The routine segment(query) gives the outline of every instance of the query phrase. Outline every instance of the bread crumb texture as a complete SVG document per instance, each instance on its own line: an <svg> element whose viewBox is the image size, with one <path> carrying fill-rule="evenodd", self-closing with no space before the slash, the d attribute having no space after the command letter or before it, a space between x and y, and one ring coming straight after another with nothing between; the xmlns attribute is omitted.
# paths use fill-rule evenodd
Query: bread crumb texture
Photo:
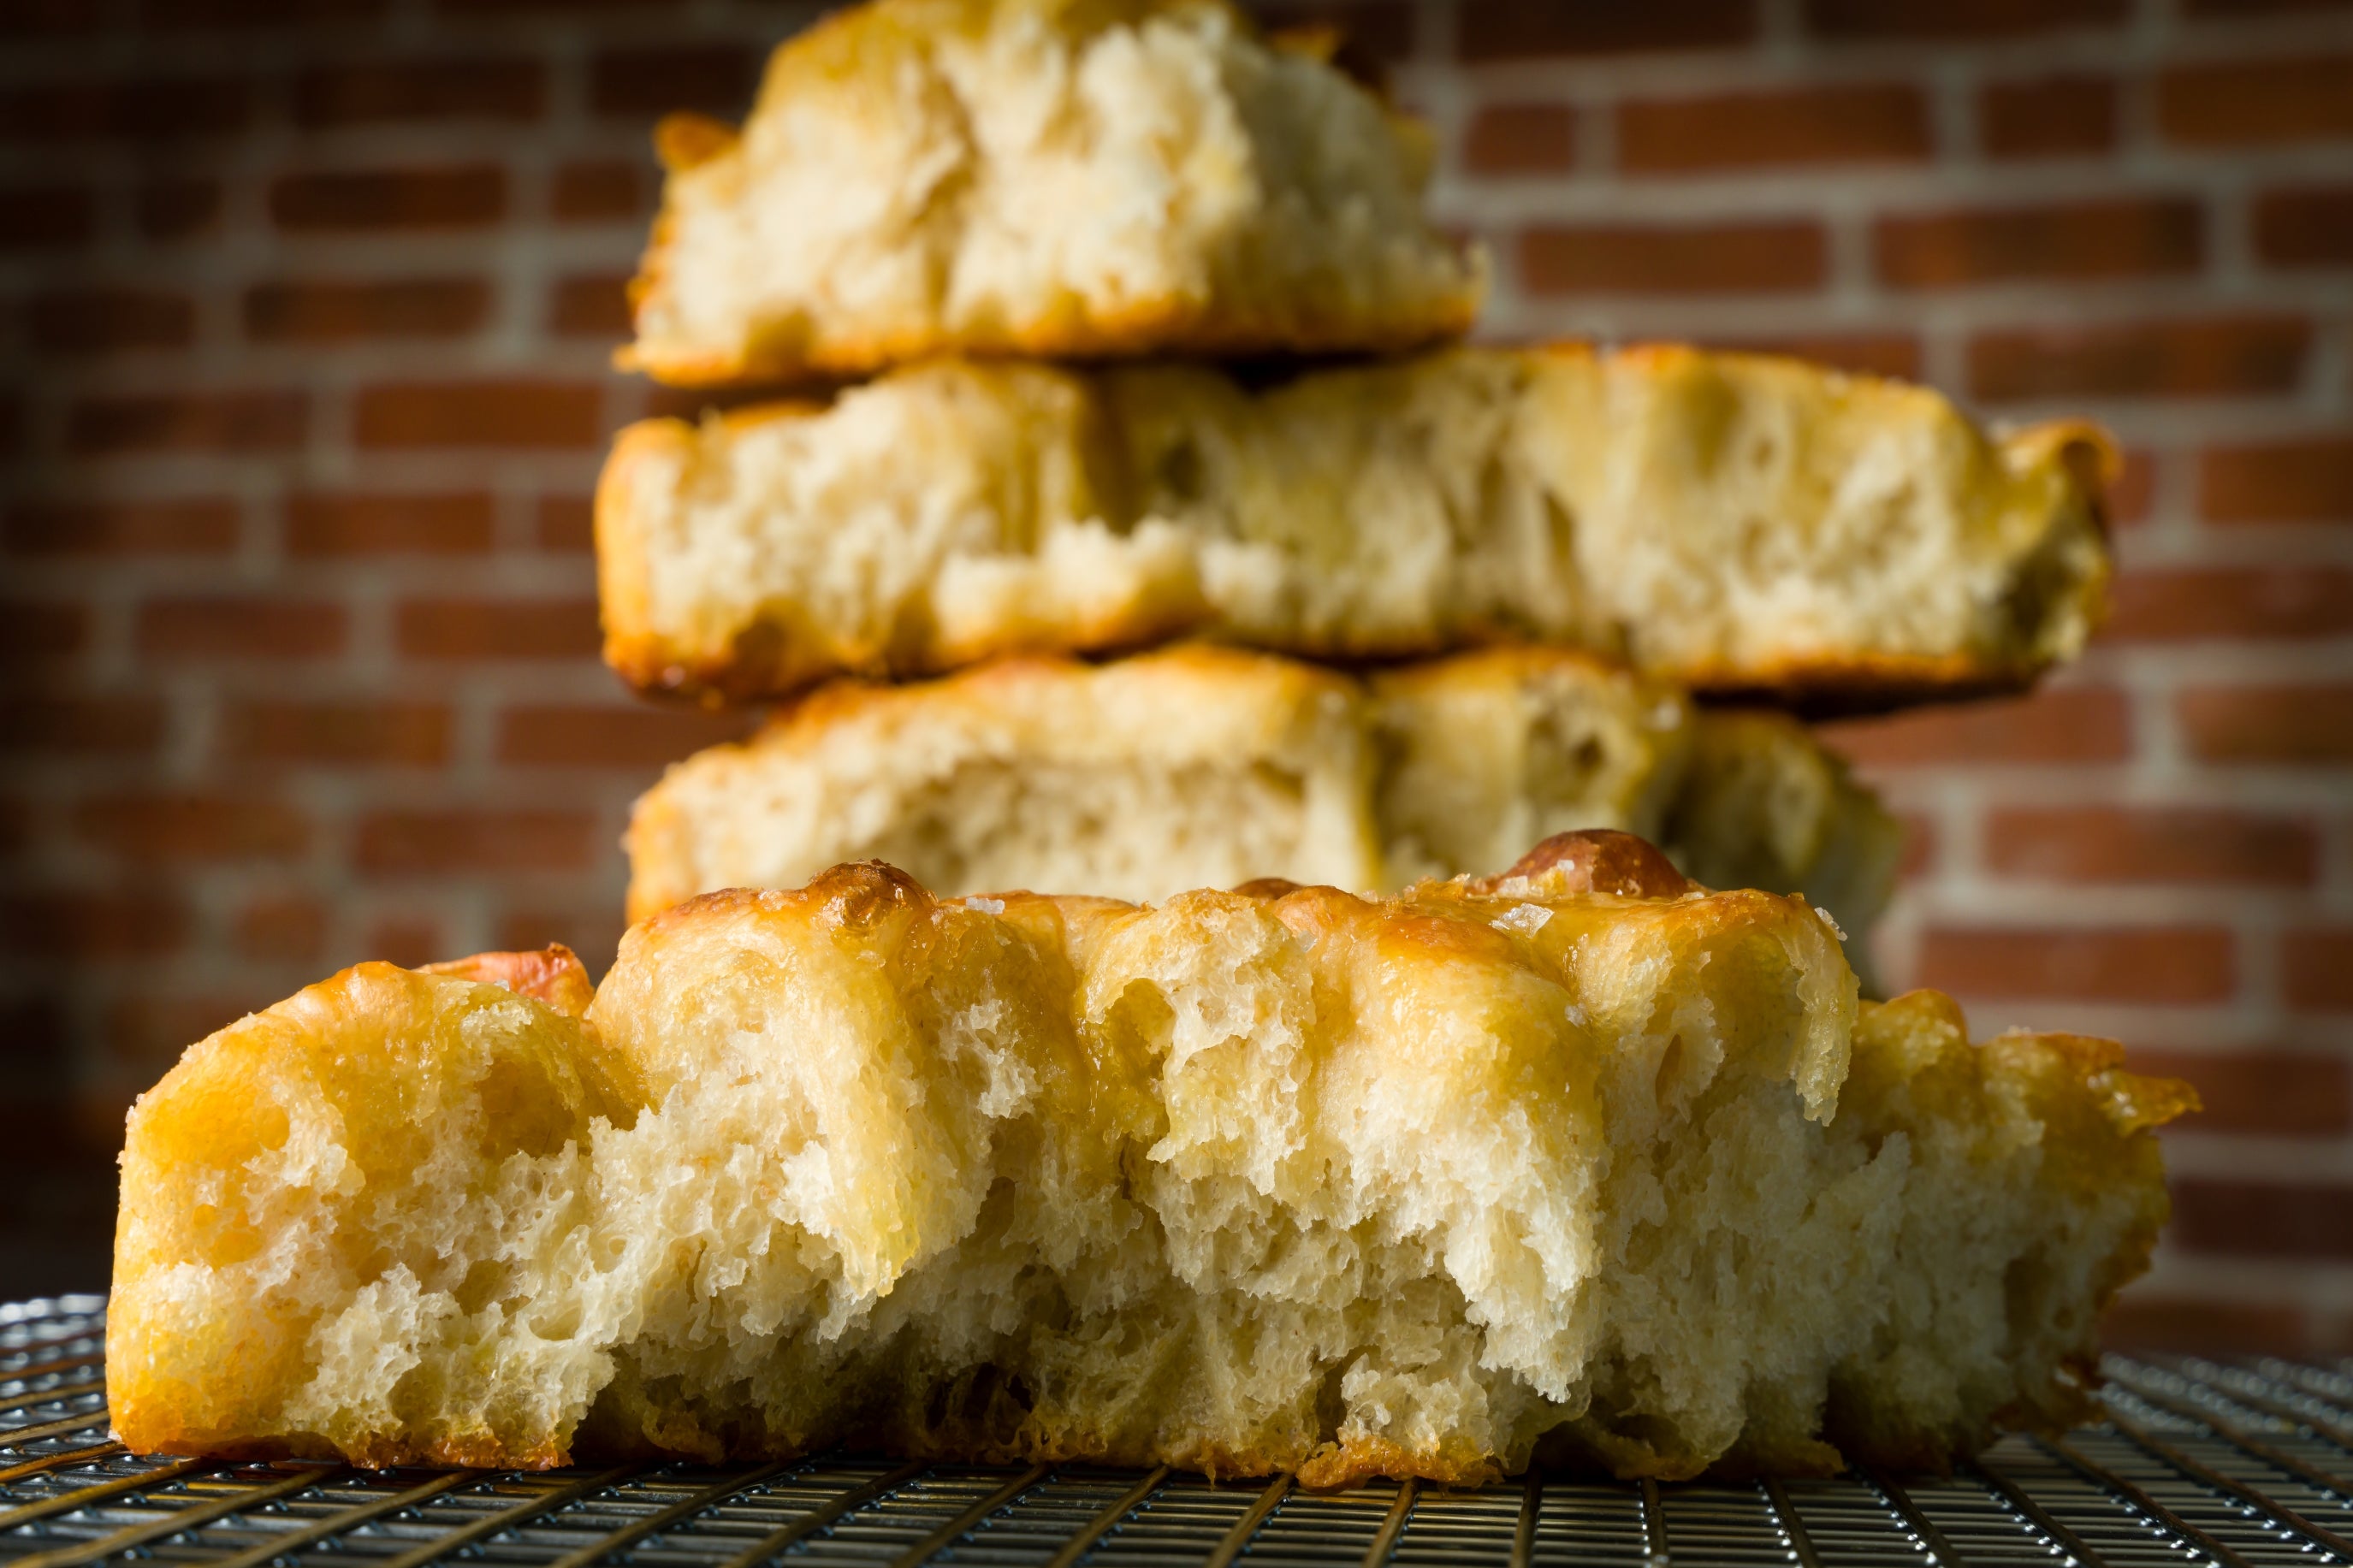
<svg viewBox="0 0 2353 1568"><path fill-rule="evenodd" d="M862 374L943 353L1045 356L1395 351L1467 331L1483 291L1483 262L1434 230L1421 208L1433 153L1430 134L1328 64L1313 43L1269 42L1238 11L1211 0L878 0L836 16L778 47L742 132L696 116L665 121L656 142L670 170L662 210L635 288L637 340L622 363L679 385L714 385Z"/></svg>
<svg viewBox="0 0 2353 1568"><path fill-rule="evenodd" d="M737 700L786 692L839 673L896 677L937 673L1007 652L1113 650L1192 632L1315 657L1415 658L1510 638L1583 647L1712 693L1753 692L1822 711L2018 686L2078 651L2103 611L2109 567L2100 509L2115 450L2095 427L2063 422L1991 438L1933 390L1773 358L1661 347L1607 353L1565 346L1535 351L1454 350L1251 386L1208 366L1164 364L1101 371L947 361L900 371L820 404L766 404L691 424L654 419L623 432L600 482L596 522L608 661L638 686Z"/></svg>
<svg viewBox="0 0 2353 1568"><path fill-rule="evenodd" d="M2021 1034L1971 1046L1954 1004L1929 992L1862 1005L1833 937L1801 900L1692 889L1638 840L1585 837L1500 878L1422 885L1391 901L1274 884L1137 906L1091 898L942 900L885 866L837 867L801 889L714 893L636 926L584 1016L481 979L364 963L200 1042L131 1113L107 1360L116 1430L134 1451L343 1456L358 1462L554 1466L593 1456L792 1456L845 1440L920 1456L1176 1464L1225 1476L1293 1469L1311 1486L1382 1474L1466 1482L1575 1458L1630 1477L1949 1462L2001 1426L2054 1427L2084 1414L2099 1308L2143 1264L2167 1209L2154 1127L2190 1102L2185 1087L2126 1073L2110 1043Z"/></svg>
<svg viewBox="0 0 2353 1568"><path fill-rule="evenodd" d="M1362 891L1394 891L1423 878L1500 872L1530 843L1568 829L1619 828L1659 842L1681 868L1708 886L1804 893L1862 945L1894 884L1902 833L1874 795L1796 721L1778 712L1695 707L1678 689L1589 655L1556 647L1501 647L1379 670L1364 679L1236 648L1185 645L1099 665L1018 657L925 684L827 686L780 714L749 742L715 746L675 765L637 803L628 834L631 919L724 887L797 887L835 863L881 858L941 894L1085 890L1138 901L1269 877Z"/></svg>

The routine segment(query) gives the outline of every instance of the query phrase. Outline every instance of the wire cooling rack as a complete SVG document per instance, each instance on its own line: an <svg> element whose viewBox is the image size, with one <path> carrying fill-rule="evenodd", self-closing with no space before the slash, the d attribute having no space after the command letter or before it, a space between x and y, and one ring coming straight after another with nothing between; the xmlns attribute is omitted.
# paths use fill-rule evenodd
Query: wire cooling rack
<svg viewBox="0 0 2353 1568"><path fill-rule="evenodd" d="M1230 1564L1462 1564L1849 1568L1897 1564L2274 1565L2353 1563L2353 1366L2108 1358L2108 1422L2054 1441L2009 1436L1950 1479L1856 1473L1836 1480L1730 1485L1616 1484L1545 1476L1481 1491L1387 1484L1335 1492L1305 1491L1289 1479L1216 1487L1192 1475L1056 1467L1010 1470L837 1455L753 1468L650 1464L554 1472L363 1471L327 1463L244 1464L132 1456L108 1438L102 1366L103 1299L73 1297L0 1307L0 1561L9 1568L60 1568L126 1557L218 1568L416 1568L449 1559L522 1568L763 1568L784 1563L902 1568L930 1563L1050 1568L1227 1568Z"/></svg>

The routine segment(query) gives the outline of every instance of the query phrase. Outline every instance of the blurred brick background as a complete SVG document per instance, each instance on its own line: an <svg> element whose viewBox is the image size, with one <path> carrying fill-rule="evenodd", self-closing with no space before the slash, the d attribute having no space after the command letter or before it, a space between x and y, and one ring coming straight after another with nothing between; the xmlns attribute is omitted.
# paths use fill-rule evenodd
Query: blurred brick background
<svg viewBox="0 0 2353 1568"><path fill-rule="evenodd" d="M617 938L625 809L662 763L735 726L628 700L596 662L587 499L607 433L647 410L686 405L605 370L655 190L648 127L671 107L741 114L765 49L810 13L754 0L8 0L0 24L0 1297L102 1281L121 1108L202 1032L358 957L422 959L563 938L601 969ZM2020 1021L2125 1037L2146 1063L2197 1079L2211 1109L2171 1137L2179 1221L2118 1328L2139 1340L2353 1350L2353 8L2204 0L1670 0L1549 5L1342 0L1335 14L1440 134L1438 209L1495 255L1489 335L1683 336L1783 347L1936 383L1991 418L2094 412L2126 444L2116 617L2092 657L2034 699L1841 727L1839 735L1915 826L1913 872L1884 950L1893 975L1957 990L1985 1029Z"/></svg>

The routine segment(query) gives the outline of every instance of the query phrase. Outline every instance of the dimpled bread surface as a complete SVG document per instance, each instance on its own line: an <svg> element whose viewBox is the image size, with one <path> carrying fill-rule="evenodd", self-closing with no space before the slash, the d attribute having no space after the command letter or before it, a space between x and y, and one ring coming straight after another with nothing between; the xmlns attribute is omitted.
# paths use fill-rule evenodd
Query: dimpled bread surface
<svg viewBox="0 0 2353 1568"><path fill-rule="evenodd" d="M1902 836L1890 815L1797 721L1778 713L1695 708L1675 689L1574 649L1501 647L1370 672L1364 679L1271 656L1206 645L1182 645L1100 665L1020 657L915 686L837 683L786 709L748 742L713 746L675 765L637 804L627 837L633 920L723 887L796 887L837 862L881 858L941 894L1084 890L1140 902L1269 876L1363 891L1396 890L1419 879L1503 870L1530 844L1562 830L1613 827L1658 840L1679 866L1710 885L1806 893L1852 937L1863 937L1890 894Z"/></svg>
<svg viewBox="0 0 2353 1568"><path fill-rule="evenodd" d="M1537 351L1454 350L1250 385L1208 366L1163 364L1085 372L1032 364L934 363L900 371L821 403L754 405L695 424L657 418L622 432L598 486L596 528L607 661L639 687L737 700L788 691L839 672L900 677L936 673L1006 652L1115 650L1194 630L1280 652L1323 657L1421 657L1499 639L1578 645L1709 693L1758 693L1820 711L2017 687L2077 651L2103 611L2108 571L2100 499L2115 452L2096 428L2065 422L1989 437L1933 390L1773 358L1659 346L1606 353L1564 345Z"/></svg>
<svg viewBox="0 0 2353 1568"><path fill-rule="evenodd" d="M1324 37L1264 39L1237 10L1211 0L882 0L841 12L778 47L742 132L699 116L671 116L656 135L670 178L634 295L637 338L622 361L676 385L717 385L858 374L944 353L1055 357L1162 353L1233 355L1394 350L1461 333L1473 319L1483 286L1483 263L1433 229L1421 208L1433 151L1428 132L1326 62Z"/></svg>
<svg viewBox="0 0 2353 1568"><path fill-rule="evenodd" d="M1862 1005L1827 924L1799 900L1694 889L1638 839L1571 834L1496 879L1427 884L1388 901L1280 884L1180 895L1155 907L1035 895L943 901L888 867L837 867L801 889L712 894L635 927L585 1017L478 979L362 965L201 1042L132 1112L107 1365L119 1433L137 1451L343 1454L359 1461L554 1465L599 1456L771 1457L849 1441L913 1455L1174 1464L1231 1476L1293 1468L1311 1486L1382 1474L1466 1482L1574 1456L1627 1476L1949 1461L2002 1426L2050 1426L2083 1414L2100 1307L2144 1262L2167 1207L2153 1128L2189 1102L2184 1088L2125 1073L2111 1044L2021 1035L1971 1047L1953 1003L1928 992Z"/></svg>

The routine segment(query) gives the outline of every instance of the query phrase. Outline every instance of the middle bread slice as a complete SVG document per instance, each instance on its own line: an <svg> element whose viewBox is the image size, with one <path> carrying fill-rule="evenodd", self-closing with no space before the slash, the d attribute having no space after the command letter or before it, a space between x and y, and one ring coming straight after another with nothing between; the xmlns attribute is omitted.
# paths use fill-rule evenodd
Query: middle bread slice
<svg viewBox="0 0 2353 1568"><path fill-rule="evenodd" d="M1574 828L1616 828L1649 837L1703 884L1803 893L1858 939L1888 898L1902 833L1875 798L1796 721L1774 711L1698 709L1676 688L1571 649L1501 647L1355 677L1276 657L1189 643L1101 666L1054 658L1013 658L931 683L893 687L842 682L781 713L748 742L713 747L674 766L638 804L628 836L632 921L703 892L732 887L794 887L834 863L874 858L895 864L943 894L1084 890L1137 901L1270 878L1363 892L1395 890L1420 878L1501 872L1528 843Z"/></svg>
<svg viewBox="0 0 2353 1568"><path fill-rule="evenodd" d="M1778 359L1664 347L1605 353L1570 346L1532 351L1455 350L1262 382L1201 365L1163 363L1082 372L1028 363L918 364L820 403L753 405L695 425L659 418L623 432L598 487L596 529L607 659L633 684L719 700L780 696L840 673L898 678L939 673L1008 652L1103 652L1196 634L1306 658L1419 658L1510 639L1582 646L1704 691L1764 695L1810 710L1854 709L2021 686L2077 651L2101 611L2107 573L2099 485L2114 454L2097 429L2063 422L1992 438L1934 391Z"/></svg>

